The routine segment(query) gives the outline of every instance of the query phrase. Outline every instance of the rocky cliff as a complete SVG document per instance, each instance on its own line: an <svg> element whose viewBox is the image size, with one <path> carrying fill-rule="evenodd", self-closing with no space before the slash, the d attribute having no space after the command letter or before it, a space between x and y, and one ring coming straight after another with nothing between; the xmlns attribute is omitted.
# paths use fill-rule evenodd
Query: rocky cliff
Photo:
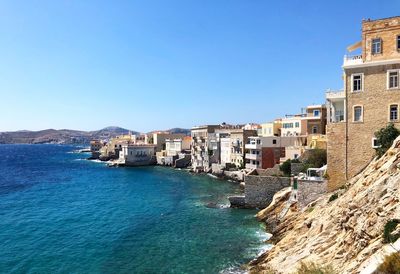
<svg viewBox="0 0 400 274"><path fill-rule="evenodd" d="M258 214L259 219L266 221L267 225L274 235L275 246L250 264L250 272L257 273L294 273L302 262L311 262L322 265L331 265L337 273L371 273L384 255L393 252L393 246L385 245L382 239L384 226L390 219L400 219L400 136L382 158L373 160L366 169L348 182L345 188L333 193L329 193L311 204L302 212L297 211L296 204L288 203L289 193L287 189L278 193L270 206ZM400 239L394 245L400 247Z"/></svg>

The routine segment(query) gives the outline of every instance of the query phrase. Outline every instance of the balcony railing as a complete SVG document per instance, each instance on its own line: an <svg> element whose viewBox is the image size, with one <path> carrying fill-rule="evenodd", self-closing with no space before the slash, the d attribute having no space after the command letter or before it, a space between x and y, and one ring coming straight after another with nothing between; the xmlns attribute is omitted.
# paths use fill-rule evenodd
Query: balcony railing
<svg viewBox="0 0 400 274"><path fill-rule="evenodd" d="M345 55L344 57L344 61L343 66L353 65L362 64L363 62L362 55Z"/></svg>
<svg viewBox="0 0 400 274"><path fill-rule="evenodd" d="M345 97L345 92L342 90L327 90L326 93L326 99L344 99Z"/></svg>
<svg viewBox="0 0 400 274"><path fill-rule="evenodd" d="M260 154L256 154L246 153L245 156L246 159L253 160L259 160L261 159L261 155Z"/></svg>

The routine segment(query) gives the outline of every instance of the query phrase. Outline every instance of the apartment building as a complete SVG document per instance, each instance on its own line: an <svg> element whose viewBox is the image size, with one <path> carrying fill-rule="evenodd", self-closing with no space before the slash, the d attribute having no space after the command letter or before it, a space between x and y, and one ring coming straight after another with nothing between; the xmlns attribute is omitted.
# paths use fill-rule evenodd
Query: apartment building
<svg viewBox="0 0 400 274"><path fill-rule="evenodd" d="M245 146L246 150L245 160L246 158L246 169L265 169L273 167L281 162L281 158L285 158L285 147L301 147L305 145L306 141L306 137L296 136L277 136L262 137L256 136L258 137L248 137L248 142Z"/></svg>
<svg viewBox="0 0 400 274"><path fill-rule="evenodd" d="M159 152L166 149L166 140L181 139L182 139L187 135L178 133L176 134L172 134L168 132L155 132L157 133L153 133L152 140L153 143L156 147L156 152Z"/></svg>
<svg viewBox="0 0 400 274"><path fill-rule="evenodd" d="M283 118L282 119L281 136L302 136L306 135L307 131L307 120L303 119L307 115L305 114L297 114L293 115L287 115Z"/></svg>
<svg viewBox="0 0 400 274"><path fill-rule="evenodd" d="M165 142L165 146L166 156L176 156L183 151L187 151L190 150L191 142L191 137L189 136L185 136L185 137L177 139L166 139Z"/></svg>
<svg viewBox="0 0 400 274"><path fill-rule="evenodd" d="M231 152L230 157L231 155L230 163L235 165L239 167L245 166L245 152L246 154L245 148L245 144L248 143L249 138L253 136L257 136L257 130L254 130L238 129L236 130L232 130L230 134L231 150Z"/></svg>
<svg viewBox="0 0 400 274"><path fill-rule="evenodd" d="M213 152L218 151L216 138L215 135L215 130L220 128L220 125L205 125L203 126L197 126L192 128L191 131L192 142L191 147L191 159L192 167L194 171L199 172L208 171L208 170L217 157Z"/></svg>
<svg viewBox="0 0 400 274"><path fill-rule="evenodd" d="M361 41L349 47L349 51L359 50L361 54L344 56L343 71L344 87L343 91L327 91L326 96L328 106L328 124L327 129L328 147L328 161L329 189L333 190L339 187L362 170L375 155L374 147L378 145L374 137L375 132L389 123L394 123L399 129L399 115L400 93L399 79L400 67L400 16L375 20L362 20L362 26Z"/></svg>

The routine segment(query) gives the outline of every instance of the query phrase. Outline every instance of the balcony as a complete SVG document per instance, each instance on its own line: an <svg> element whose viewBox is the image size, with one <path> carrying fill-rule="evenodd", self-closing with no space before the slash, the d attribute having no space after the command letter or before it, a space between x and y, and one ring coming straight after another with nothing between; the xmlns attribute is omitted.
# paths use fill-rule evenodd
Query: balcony
<svg viewBox="0 0 400 274"><path fill-rule="evenodd" d="M261 150L262 146L261 144L257 144L253 143L254 144L245 144L245 148L248 149Z"/></svg>
<svg viewBox="0 0 400 274"><path fill-rule="evenodd" d="M326 93L326 99L332 101L340 100L345 98L345 92L342 90L327 90Z"/></svg>
<svg viewBox="0 0 400 274"><path fill-rule="evenodd" d="M344 61L343 65L344 67L347 66L358 65L363 63L362 55L345 55L344 57Z"/></svg>
<svg viewBox="0 0 400 274"><path fill-rule="evenodd" d="M253 160L261 160L261 156L260 154L256 154L246 153L245 156L246 159Z"/></svg>
<svg viewBox="0 0 400 274"><path fill-rule="evenodd" d="M245 165L246 169L256 169L260 167L257 165L252 164L248 163Z"/></svg>

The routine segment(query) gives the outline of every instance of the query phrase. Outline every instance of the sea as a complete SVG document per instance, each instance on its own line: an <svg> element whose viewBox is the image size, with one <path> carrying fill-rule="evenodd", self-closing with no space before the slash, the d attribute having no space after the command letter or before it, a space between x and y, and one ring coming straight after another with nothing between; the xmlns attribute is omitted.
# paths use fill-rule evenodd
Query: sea
<svg viewBox="0 0 400 274"><path fill-rule="evenodd" d="M255 219L256 210L230 208L227 196L241 192L237 184L205 175L197 175L181 170L158 166L125 168L110 168L104 163L86 160L89 155L74 152L78 147L62 145L0 145L0 273L243 273L243 265L270 247L266 242L268 236L263 226Z"/></svg>

